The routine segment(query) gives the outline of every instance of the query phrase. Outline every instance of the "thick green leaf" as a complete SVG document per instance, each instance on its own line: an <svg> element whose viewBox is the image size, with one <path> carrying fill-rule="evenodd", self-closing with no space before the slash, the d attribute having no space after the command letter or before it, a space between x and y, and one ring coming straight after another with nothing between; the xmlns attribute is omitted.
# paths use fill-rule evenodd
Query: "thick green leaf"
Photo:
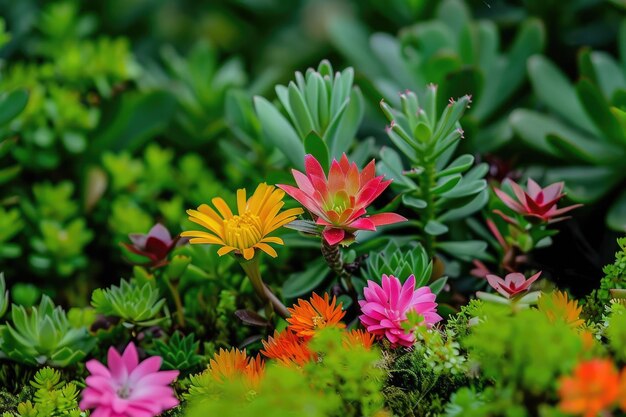
<svg viewBox="0 0 626 417"><path fill-rule="evenodd" d="M608 99L610 99L616 90L626 88L626 80L621 68L611 55L604 52L595 51L591 53L591 60L598 84L604 95Z"/></svg>
<svg viewBox="0 0 626 417"><path fill-rule="evenodd" d="M344 112L336 129L332 132L326 138L328 146L331 152L331 157L339 159L343 153L349 150L353 142L362 121L364 113L364 102L362 94L358 87L354 87L350 94L350 100Z"/></svg>
<svg viewBox="0 0 626 417"><path fill-rule="evenodd" d="M553 168L546 171L546 183L564 181L566 190L570 198L575 201L583 203L590 203L595 201L607 193L616 185L624 179L625 174L621 168L613 169L606 167L570 166L571 167Z"/></svg>
<svg viewBox="0 0 626 417"><path fill-rule="evenodd" d="M20 114L26 106L28 101L28 92L25 90L17 90L0 95L0 127L8 123Z"/></svg>
<svg viewBox="0 0 626 417"><path fill-rule="evenodd" d="M596 164L610 164L617 161L621 161L624 155L624 151L617 147L607 144L594 141L571 135L564 137L554 134L548 134L546 139L551 146L558 150L559 154L565 159L579 160Z"/></svg>
<svg viewBox="0 0 626 417"><path fill-rule="evenodd" d="M302 170L304 167L304 158L305 154L304 147L298 135L291 125L285 118L272 104L262 97L256 96L254 99L254 105L262 125L263 130L268 140L276 146L291 163L295 167Z"/></svg>
<svg viewBox="0 0 626 417"><path fill-rule="evenodd" d="M470 240L466 241L442 242L437 244L438 248L447 253L462 260L469 261L476 259L483 259L486 255L487 243L479 240Z"/></svg>
<svg viewBox="0 0 626 417"><path fill-rule="evenodd" d="M458 208L452 209L447 211L438 217L438 221L445 222L456 220L463 219L483 208L486 205L489 198L488 190L484 189L480 192L468 203Z"/></svg>
<svg viewBox="0 0 626 417"><path fill-rule="evenodd" d="M451 190L461 181L462 177L460 174L452 174L454 175L444 177L440 179L435 187L431 189L432 193L439 195L441 195Z"/></svg>
<svg viewBox="0 0 626 417"><path fill-rule="evenodd" d="M436 221L432 220L429 220L424 229L424 231L430 235L435 236L441 235L447 232L448 232L448 228L446 225Z"/></svg>
<svg viewBox="0 0 626 417"><path fill-rule="evenodd" d="M493 79L495 72L486 74L492 78L486 78L485 85L485 90L482 95L478 97L476 106L472 113L479 120L483 120L488 117L520 87L526 76L526 64L529 58L533 55L541 52L543 48L545 37L545 31L543 25L539 19L530 19L522 25L507 56L504 67L500 69L499 74L505 74L505 76L499 77L497 81Z"/></svg>
<svg viewBox="0 0 626 417"><path fill-rule="evenodd" d="M559 157L561 155L558 148L553 146L547 141L547 137L551 134L566 139L588 153L594 153L601 145L594 139L586 136L578 131L573 129L554 118L532 111L523 109L519 109L512 112L509 118L511 124L515 132L523 140L531 146L547 154Z"/></svg>
<svg viewBox="0 0 626 417"><path fill-rule="evenodd" d="M312 155L319 161L323 168L325 172L329 172L330 164L330 156L328 148L325 142L314 132L311 132L305 137L304 142L305 152Z"/></svg>
<svg viewBox="0 0 626 417"><path fill-rule="evenodd" d="M565 75L552 63L546 58L542 56L532 56L528 62L528 69L529 77L535 93L540 100L551 110L565 119L575 126L591 133L596 133L598 130L593 123L581 104L575 90Z"/></svg>
<svg viewBox="0 0 626 417"><path fill-rule="evenodd" d="M592 82L587 79L581 79L577 84L576 88L578 96L585 109L599 130L612 142L626 145L626 136L622 127L610 111L609 104L603 96L600 90Z"/></svg>
<svg viewBox="0 0 626 417"><path fill-rule="evenodd" d="M423 200L406 194L402 196L402 201L405 206L408 206L417 209L423 209L427 207L427 203Z"/></svg>
<svg viewBox="0 0 626 417"><path fill-rule="evenodd" d="M428 285L433 293L438 295L445 286L448 280L448 276L444 276L439 278L433 282Z"/></svg>
<svg viewBox="0 0 626 417"><path fill-rule="evenodd" d="M283 284L283 296L286 298L294 298L304 294L308 294L317 288L324 280L328 274L329 270L327 265L323 259L319 259L311 263L307 264L307 268L302 272L291 274Z"/></svg>
<svg viewBox="0 0 626 417"><path fill-rule="evenodd" d="M291 110L295 119L295 124L301 137L306 137L310 132L314 131L314 124L310 113L301 92L300 91L293 82L290 82L288 89L288 98Z"/></svg>
<svg viewBox="0 0 626 417"><path fill-rule="evenodd" d="M622 232L626 232L626 190L624 190L618 197L611 206L607 214L606 221L607 224L611 229Z"/></svg>
<svg viewBox="0 0 626 417"><path fill-rule="evenodd" d="M437 173L437 177L442 177L450 175L464 172L471 167L474 162L474 157L469 154L464 154L455 159L450 165L443 170Z"/></svg>

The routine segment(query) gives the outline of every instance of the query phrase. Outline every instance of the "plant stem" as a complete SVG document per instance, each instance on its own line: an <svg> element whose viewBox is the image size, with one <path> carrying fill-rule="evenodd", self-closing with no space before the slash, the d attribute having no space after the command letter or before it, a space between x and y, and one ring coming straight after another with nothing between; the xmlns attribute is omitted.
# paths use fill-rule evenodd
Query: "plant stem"
<svg viewBox="0 0 626 417"><path fill-rule="evenodd" d="M330 269L337 275L340 280L344 282L347 289L353 301L353 305L358 305L358 295L352 282L351 275L345 268L339 248L339 245L329 245L322 236L321 243L321 251Z"/></svg>
<svg viewBox="0 0 626 417"><path fill-rule="evenodd" d="M265 305L266 318L270 321L272 321L275 309L281 317L285 318L289 317L289 313L286 307L282 303L269 289L262 281L258 257L254 256L253 259L247 261L238 259L241 266L248 277L258 297L262 300Z"/></svg>
<svg viewBox="0 0 626 417"><path fill-rule="evenodd" d="M172 283L169 279L165 279L166 282L171 292L176 308L176 312L177 320L180 326L184 328L185 324L184 311L182 301L176 285Z"/></svg>
<svg viewBox="0 0 626 417"><path fill-rule="evenodd" d="M424 230L429 221L435 220L435 197L431 192L431 188L433 188L435 184L435 167L434 163L428 161L424 161L424 171L420 177L420 188L422 191L422 197L426 204L423 214L422 222ZM434 246L435 242L433 236L423 230L424 247L427 253L428 257L432 259L434 255Z"/></svg>

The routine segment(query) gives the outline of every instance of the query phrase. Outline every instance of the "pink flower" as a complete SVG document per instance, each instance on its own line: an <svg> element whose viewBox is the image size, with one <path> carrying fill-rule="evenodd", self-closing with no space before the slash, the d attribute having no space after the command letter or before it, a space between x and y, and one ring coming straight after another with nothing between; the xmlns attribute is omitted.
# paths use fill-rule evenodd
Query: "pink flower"
<svg viewBox="0 0 626 417"><path fill-rule="evenodd" d="M427 286L415 289L415 278L412 274L402 286L399 279L393 276L382 275L382 286L368 279L368 285L364 290L365 299L359 301L362 313L360 317L361 322L369 332L379 336L385 336L395 347L399 345L410 347L415 343L415 336L413 332L406 332L402 325L407 319L407 315L411 310L423 316L425 325L429 327L443 319L436 312L437 303L435 301L436 297Z"/></svg>
<svg viewBox="0 0 626 417"><path fill-rule="evenodd" d="M355 232L359 230L368 230L373 231L379 226L405 221L404 217L394 213L381 213L365 217L367 208L389 185L391 181L384 181L382 176L375 176L375 163L373 159L360 173L356 163L350 163L344 153L339 162L334 159L331 165L329 174L327 178L321 165L312 155L308 154L305 158L306 175L296 170L291 171L299 188L287 185L277 185L311 212L316 218L317 224L324 226L323 237L329 245L348 244L353 241Z"/></svg>
<svg viewBox="0 0 626 417"><path fill-rule="evenodd" d="M132 341L126 348L121 356L112 346L108 352L108 368L96 360L90 360L85 364L91 374L86 380L87 387L83 391L80 406L81 410L94 409L90 417L153 417L179 404L169 384L178 377L179 371L159 371L162 361L161 356L150 357L139 363L138 353Z"/></svg>
<svg viewBox="0 0 626 417"><path fill-rule="evenodd" d="M486 276L488 283L499 293L508 299L516 296L528 290L531 284L537 280L541 274L541 271L534 275L527 279L526 279L524 275L520 273L508 273L504 279L498 276L490 274Z"/></svg>
<svg viewBox="0 0 626 417"><path fill-rule="evenodd" d="M137 233L129 234L129 238L133 244L123 243L121 244L132 252L150 259L150 265L154 267L162 266L167 263L167 256L177 243L179 239L172 239L170 233L166 227L159 223L156 223L147 234L141 234Z"/></svg>
<svg viewBox="0 0 626 417"><path fill-rule="evenodd" d="M513 181L509 181L515 195L515 199L510 196L500 189L494 188L495 193L506 205L514 211L522 215L539 221L553 223L567 218L565 217L557 217L583 205L578 204L558 209L556 203L566 195L563 192L563 182L555 183L543 188L531 179L527 180L527 193L517 184ZM498 210L494 211L503 217L506 221L515 223L515 221L502 213Z"/></svg>

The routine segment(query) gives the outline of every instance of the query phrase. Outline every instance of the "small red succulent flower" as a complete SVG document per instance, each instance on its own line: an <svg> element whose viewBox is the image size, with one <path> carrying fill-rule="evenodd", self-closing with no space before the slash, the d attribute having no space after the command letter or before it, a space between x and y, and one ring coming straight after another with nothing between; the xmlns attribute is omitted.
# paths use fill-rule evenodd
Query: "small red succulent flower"
<svg viewBox="0 0 626 417"><path fill-rule="evenodd" d="M145 257L150 260L149 264L153 267L162 266L167 263L166 259L171 250L176 246L178 239L172 239L171 235L167 228L158 222L147 234L129 234L129 238L133 244L122 243L122 245L132 252Z"/></svg>
<svg viewBox="0 0 626 417"><path fill-rule="evenodd" d="M535 221L552 223L566 219L562 215L574 209L582 206L582 204L577 204L561 208L557 208L557 204L565 195L563 192L564 183L560 182L552 184L544 188L540 187L534 180L528 179L526 192L515 182L508 180L516 198L512 197L500 189L494 188L496 194L510 209L523 216ZM497 209L493 211L503 217L506 221L515 223L515 221Z"/></svg>

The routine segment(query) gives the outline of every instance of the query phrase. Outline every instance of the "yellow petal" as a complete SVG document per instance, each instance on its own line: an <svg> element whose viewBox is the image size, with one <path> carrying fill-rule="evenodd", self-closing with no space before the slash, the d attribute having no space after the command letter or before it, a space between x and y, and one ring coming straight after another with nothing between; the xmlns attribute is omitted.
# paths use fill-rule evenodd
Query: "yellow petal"
<svg viewBox="0 0 626 417"><path fill-rule="evenodd" d="M249 260L253 258L255 253L253 246L252 248L247 248L243 249L243 253L244 259Z"/></svg>
<svg viewBox="0 0 626 417"><path fill-rule="evenodd" d="M264 202L271 193L274 187L268 185L262 182L257 188L254 193L248 202L248 209L250 213L258 214Z"/></svg>
<svg viewBox="0 0 626 417"><path fill-rule="evenodd" d="M189 240L190 244L221 244L220 242L216 242L215 240L203 238L193 238Z"/></svg>
<svg viewBox="0 0 626 417"><path fill-rule="evenodd" d="M197 210L202 213L207 215L217 222L221 223L223 219L219 216L217 212L211 208L208 204L201 204L198 208Z"/></svg>
<svg viewBox="0 0 626 417"><path fill-rule="evenodd" d="M292 221L296 219L297 216L303 213L303 210L300 208L294 208L285 211L279 214L274 218L273 222L266 226L264 230L265 234L268 234L275 230Z"/></svg>
<svg viewBox="0 0 626 417"><path fill-rule="evenodd" d="M264 238L261 241L261 243L273 243L277 244L284 245L284 241L281 239L282 238L269 236Z"/></svg>
<svg viewBox="0 0 626 417"><path fill-rule="evenodd" d="M207 215L195 210L186 210L189 215L189 220L202 226L208 229L217 235L221 237L222 233L222 224L217 222Z"/></svg>
<svg viewBox="0 0 626 417"><path fill-rule="evenodd" d="M261 250L269 255L274 258L278 257L277 256L277 252L271 246L266 244L267 243L258 243L254 246L257 248Z"/></svg>
<svg viewBox="0 0 626 417"><path fill-rule="evenodd" d="M220 238L216 236L206 232L198 231L186 231L180 234L184 237L197 238L201 238L210 241L210 243L223 245L225 243Z"/></svg>
<svg viewBox="0 0 626 417"><path fill-rule="evenodd" d="M237 190L237 200L238 214L241 215L245 213L246 209L246 192L245 188L243 188Z"/></svg>
<svg viewBox="0 0 626 417"><path fill-rule="evenodd" d="M232 212L226 203L222 198L218 197L212 199L212 202L219 212L224 219L231 219L233 216Z"/></svg>
<svg viewBox="0 0 626 417"><path fill-rule="evenodd" d="M231 246L223 246L217 252L219 256L222 256L235 250L237 249Z"/></svg>
<svg viewBox="0 0 626 417"><path fill-rule="evenodd" d="M271 194L264 203L264 204L260 209L259 213L259 217L265 218L271 210L275 208L276 205L280 204L281 206L285 204L281 201L284 196L284 192L279 189L275 189Z"/></svg>

